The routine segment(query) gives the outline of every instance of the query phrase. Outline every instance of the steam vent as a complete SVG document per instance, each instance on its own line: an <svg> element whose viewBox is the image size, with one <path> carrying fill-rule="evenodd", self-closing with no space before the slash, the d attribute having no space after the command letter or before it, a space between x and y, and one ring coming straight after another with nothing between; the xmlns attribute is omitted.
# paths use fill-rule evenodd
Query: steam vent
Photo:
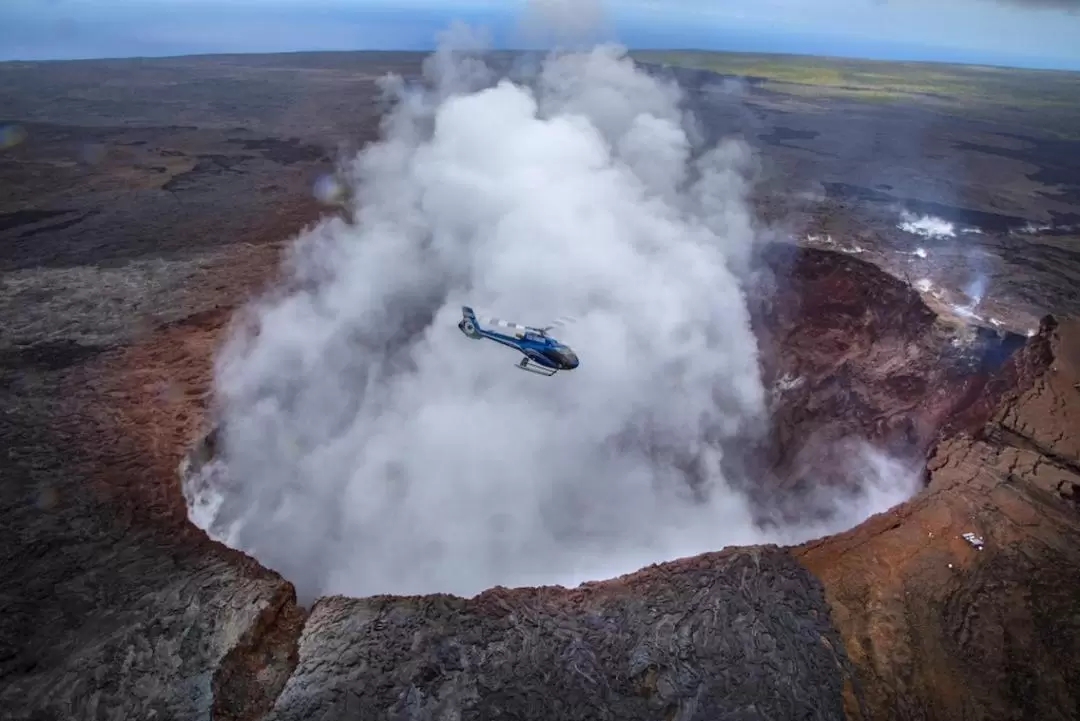
<svg viewBox="0 0 1080 721"><path fill-rule="evenodd" d="M5 113L0 180L0 470L0 717L17 721L132 719L235 721L506 719L925 721L1080 718L1080 140L1080 93L1074 75L940 66L941 79L906 65L808 58L800 67L711 53L635 53L607 46L518 59L462 51L215 56L0 64ZM519 372L520 351L460 333L461 307L475 305L514 322L547 326L581 361L549 377Z"/></svg>

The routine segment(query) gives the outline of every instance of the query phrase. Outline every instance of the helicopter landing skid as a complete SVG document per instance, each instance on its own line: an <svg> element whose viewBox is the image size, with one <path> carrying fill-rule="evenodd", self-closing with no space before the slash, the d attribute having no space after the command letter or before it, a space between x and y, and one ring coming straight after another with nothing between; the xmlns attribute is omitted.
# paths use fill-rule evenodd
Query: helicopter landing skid
<svg viewBox="0 0 1080 721"><path fill-rule="evenodd" d="M517 368L540 375L548 377L552 376L557 373L557 369L549 368L533 362L528 357L524 357L520 362L516 364Z"/></svg>

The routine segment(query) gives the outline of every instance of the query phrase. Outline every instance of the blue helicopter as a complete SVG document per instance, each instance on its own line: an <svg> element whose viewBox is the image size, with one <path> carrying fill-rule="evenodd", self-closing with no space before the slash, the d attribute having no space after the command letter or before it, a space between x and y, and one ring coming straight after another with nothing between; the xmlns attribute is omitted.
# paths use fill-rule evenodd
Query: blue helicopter
<svg viewBox="0 0 1080 721"><path fill-rule="evenodd" d="M561 370L571 370L578 367L580 361L574 351L548 334L554 325L541 328L534 328L511 323L495 318L485 319L484 328L471 307L462 306L462 320L458 324L458 328L468 337L475 340L488 339L515 349L525 356L516 366L520 369L549 377Z"/></svg>

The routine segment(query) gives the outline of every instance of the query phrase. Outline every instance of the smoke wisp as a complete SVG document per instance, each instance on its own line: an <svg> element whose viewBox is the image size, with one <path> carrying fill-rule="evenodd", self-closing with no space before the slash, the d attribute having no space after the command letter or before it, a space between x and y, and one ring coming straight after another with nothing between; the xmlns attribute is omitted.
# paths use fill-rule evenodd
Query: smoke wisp
<svg viewBox="0 0 1080 721"><path fill-rule="evenodd" d="M570 584L627 573L647 564L735 544L796 541L820 528L762 532L753 523L747 499L733 489L724 465L730 444L761 430L767 401L741 279L748 271L757 235L746 198L754 156L741 141L699 148L678 87L643 73L615 46L549 56L529 83L501 79L473 53L460 27L427 63L425 84L387 83L395 102L384 123L382 139L359 154L349 168L353 223L330 217L298 239L287 266L287 288L253 305L217 360L215 391L221 434L220 460L186 486L193 520L215 537L258 558L297 584L300 595L447 592L470 595L493 585ZM547 379L515 370L516 353L493 343L467 339L456 327L462 305L534 326L566 315L577 320L557 333L581 358L580 368Z"/></svg>

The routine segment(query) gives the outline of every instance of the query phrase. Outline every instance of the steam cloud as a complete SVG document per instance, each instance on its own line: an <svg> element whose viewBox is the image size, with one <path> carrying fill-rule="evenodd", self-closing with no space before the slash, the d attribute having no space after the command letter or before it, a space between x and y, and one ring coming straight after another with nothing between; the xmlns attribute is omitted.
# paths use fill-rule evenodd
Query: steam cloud
<svg viewBox="0 0 1080 721"><path fill-rule="evenodd" d="M425 87L388 83L396 103L384 122L383 137L350 163L355 223L328 218L299 238L288 265L288 288L256 305L219 357L215 386L222 433L221 462L187 483L192 518L213 536L250 553L294 582L304 598L327 593L475 593L493 585L567 584L618 575L654 562L737 544L794 541L847 526L909 495L913 487L879 486L888 498L859 498L829 527L803 527L765 534L754 525L747 499L733 489L724 467L727 446L761 427L767 404L741 280L747 274L755 243L754 223L746 199L754 156L742 142L726 141L707 149L694 147L693 120L683 115L679 87L641 73L617 46L549 56L528 85L498 78L457 35L428 60ZM462 305L534 326L568 315L577 321L557 334L582 358L579 369L544 379L515 369L517 354L489 342L468 340L456 327Z"/></svg>

